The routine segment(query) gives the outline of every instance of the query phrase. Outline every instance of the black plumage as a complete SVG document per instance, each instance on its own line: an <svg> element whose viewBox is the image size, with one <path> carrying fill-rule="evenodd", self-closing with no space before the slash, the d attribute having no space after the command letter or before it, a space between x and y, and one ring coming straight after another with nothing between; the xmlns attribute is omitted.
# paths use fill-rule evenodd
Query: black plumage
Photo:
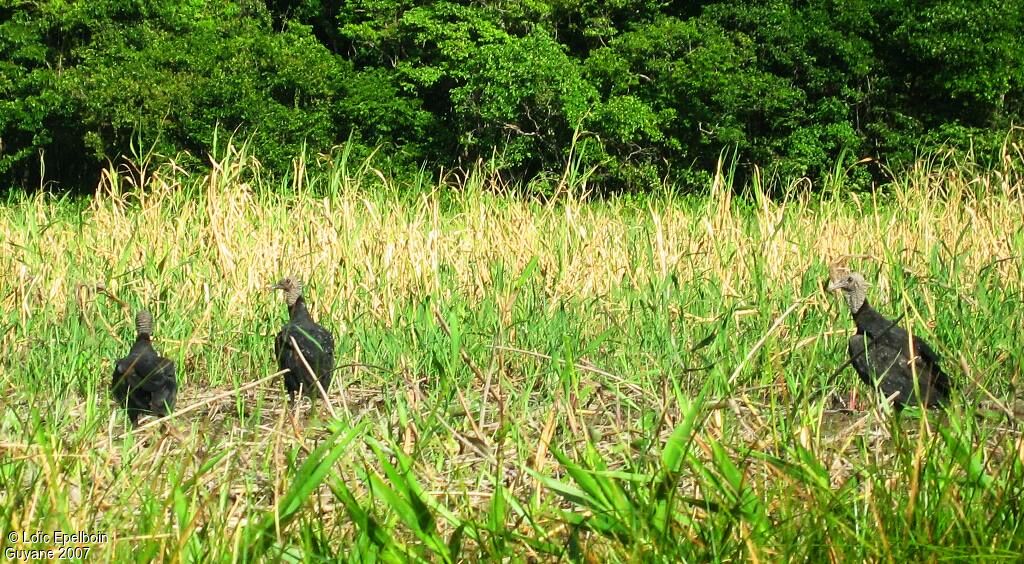
<svg viewBox="0 0 1024 564"><path fill-rule="evenodd" d="M296 392L300 390L307 396L314 399L321 396L316 384L317 379L325 392L329 389L334 365L334 340L330 332L312 320L301 292L301 284L293 278L285 278L272 287L284 291L289 313L289 320L275 338L275 355L279 369L288 371L284 374L284 386L290 398L294 402Z"/></svg>
<svg viewBox="0 0 1024 564"><path fill-rule="evenodd" d="M113 396L126 411L133 425L137 424L139 416L147 414L163 417L173 411L176 402L177 384L174 363L158 354L153 347L151 340L153 322L151 314L145 310L139 310L136 316L136 339L127 356L117 361L115 365L110 389Z"/></svg>
<svg viewBox="0 0 1024 564"><path fill-rule="evenodd" d="M863 382L873 387L877 386L885 398L897 394L893 400L898 408L908 405L922 405L926 407L938 407L948 402L951 391L950 380L940 367L938 356L924 340L915 335L912 340L912 353L910 334L872 308L866 299L867 282L860 274L842 269L833 274L829 290L842 290L858 330L849 340L848 349L852 364ZM917 377L917 389L914 382L915 373Z"/></svg>

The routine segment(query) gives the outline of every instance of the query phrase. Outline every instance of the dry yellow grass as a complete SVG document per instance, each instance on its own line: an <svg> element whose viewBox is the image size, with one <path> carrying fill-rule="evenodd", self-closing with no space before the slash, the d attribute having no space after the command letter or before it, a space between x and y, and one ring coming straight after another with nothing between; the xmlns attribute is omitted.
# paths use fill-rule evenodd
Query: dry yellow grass
<svg viewBox="0 0 1024 564"><path fill-rule="evenodd" d="M535 258L549 294L554 300L601 297L627 282L635 288L673 273L682 281L701 276L714 276L728 295L745 296L754 277L767 277L771 286L795 288L801 274L814 265L851 255L854 262L895 260L914 275L925 276L930 254L942 248L958 254L964 286L974 284L973 275L986 266L996 269L1007 285L1019 286L1024 191L1018 174L994 172L968 178L957 168L912 174L880 207L871 193L834 193L822 201L796 186L782 202L761 197L739 202L719 176L704 204L660 199L629 210L615 201L597 204L569 197L554 204L508 198L485 178L473 183L483 190L442 188L404 200L369 197L355 186L331 198L312 194L259 194L244 178L249 162L226 161L203 179L194 179L185 198L181 179L157 174L147 176L144 190L135 189L127 176L110 175L79 216L70 214L66 202L42 195L0 209L0 235L6 250L1 270L4 285L14 289L0 301L5 312L17 312L23 322L45 303L55 315L64 315L80 284L104 283L114 295L132 293L148 303L170 290L169 311L219 299L227 304L224 314L245 319L253 303L266 299L263 288L286 271L314 278L320 302L342 304L348 312L370 312L382 321L394 317L388 306L403 297L432 294L454 287L440 283L443 269L458 290L479 297L488 291L493 263L518 273ZM750 256L764 256L764 271L752 272ZM888 291L886 278L877 281L883 295Z"/></svg>

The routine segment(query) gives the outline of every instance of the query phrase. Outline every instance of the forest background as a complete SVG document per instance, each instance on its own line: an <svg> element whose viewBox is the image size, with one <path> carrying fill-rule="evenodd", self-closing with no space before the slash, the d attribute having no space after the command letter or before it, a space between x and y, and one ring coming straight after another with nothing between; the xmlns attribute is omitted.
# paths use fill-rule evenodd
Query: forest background
<svg viewBox="0 0 1024 564"><path fill-rule="evenodd" d="M106 163L148 154L170 159L187 170L208 168L207 154L232 134L245 140L266 171L286 176L297 154L329 154L343 146L355 157L369 157L389 179L414 178L418 171L465 169L484 161L511 180L535 181L562 170L570 160L592 171L591 184L605 191L647 191L667 186L687 189L706 185L724 150L743 175L760 166L789 178L819 179L839 171L860 187L889 179L895 170L940 147L973 149L980 160L996 158L1009 130L1024 114L1024 15L1019 1L783 0L744 2L694 2L564 0L411 2L402 0L132 1L0 1L0 190L46 186L92 192ZM532 190L542 191L551 183L529 182Z"/></svg>

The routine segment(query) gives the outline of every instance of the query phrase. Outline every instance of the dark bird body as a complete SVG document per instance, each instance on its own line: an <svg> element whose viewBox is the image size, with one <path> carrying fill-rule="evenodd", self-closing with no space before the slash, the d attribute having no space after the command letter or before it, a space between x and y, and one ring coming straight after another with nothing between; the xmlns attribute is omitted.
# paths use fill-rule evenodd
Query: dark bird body
<svg viewBox="0 0 1024 564"><path fill-rule="evenodd" d="M296 393L301 389L306 396L314 399L321 396L316 384L317 379L325 392L329 389L334 365L334 340L330 332L313 321L301 293L301 288L298 282L290 278L286 278L273 287L284 290L289 313L289 320L275 338L275 354L279 369L288 371L284 374L284 386L291 400L294 401Z"/></svg>
<svg viewBox="0 0 1024 564"><path fill-rule="evenodd" d="M929 345L916 335L911 341L908 332L873 309L866 299L866 283L860 274L844 271L839 273L829 286L829 290L842 290L858 330L849 340L848 347L851 363L863 382L878 389L887 398L895 394L894 403L899 409L906 405L941 406L948 401L951 391L951 385L948 376L941 370L938 357ZM915 373L917 378L917 389L914 382Z"/></svg>
<svg viewBox="0 0 1024 564"><path fill-rule="evenodd" d="M176 402L177 386L174 363L168 359L161 356L154 350L151 340L152 330L152 317L147 311L142 310L137 313L136 320L137 337L127 356L119 360L115 364L111 387L111 393L121 406L125 407L130 420L135 425L142 414L150 414L160 417L166 416L173 411Z"/></svg>

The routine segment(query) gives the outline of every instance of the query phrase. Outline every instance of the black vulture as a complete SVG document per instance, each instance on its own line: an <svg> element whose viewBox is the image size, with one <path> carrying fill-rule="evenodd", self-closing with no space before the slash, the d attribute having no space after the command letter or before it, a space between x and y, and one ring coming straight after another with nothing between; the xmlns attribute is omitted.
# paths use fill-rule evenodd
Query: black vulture
<svg viewBox="0 0 1024 564"><path fill-rule="evenodd" d="M284 374L284 384L290 399L294 402L296 392L301 389L305 395L313 399L320 395L314 376L315 375L325 393L330 386L334 362L334 340L330 332L312 320L302 294L301 284L293 278L289 277L281 280L271 288L284 291L290 318L278 334L275 341L275 354L279 369L288 371Z"/></svg>
<svg viewBox="0 0 1024 564"><path fill-rule="evenodd" d="M177 385L174 362L161 356L154 350L151 340L153 321L152 316L147 310L138 310L135 321L137 337L127 356L116 362L110 388L112 394L121 406L125 407L132 424L136 425L140 416L144 414L150 414L160 417L168 415L175 408Z"/></svg>
<svg viewBox="0 0 1024 564"><path fill-rule="evenodd" d="M898 409L908 405L922 405L926 407L935 407L943 405L948 401L951 390L950 379L940 368L938 356L927 343L916 335L911 340L907 331L899 327L872 308L866 299L867 283L862 275L843 268L833 273L829 291L841 290L857 327L857 333L849 338L848 349L851 362L863 382L879 389L886 398L896 394L894 401ZM917 379L916 388L914 380L915 374Z"/></svg>

